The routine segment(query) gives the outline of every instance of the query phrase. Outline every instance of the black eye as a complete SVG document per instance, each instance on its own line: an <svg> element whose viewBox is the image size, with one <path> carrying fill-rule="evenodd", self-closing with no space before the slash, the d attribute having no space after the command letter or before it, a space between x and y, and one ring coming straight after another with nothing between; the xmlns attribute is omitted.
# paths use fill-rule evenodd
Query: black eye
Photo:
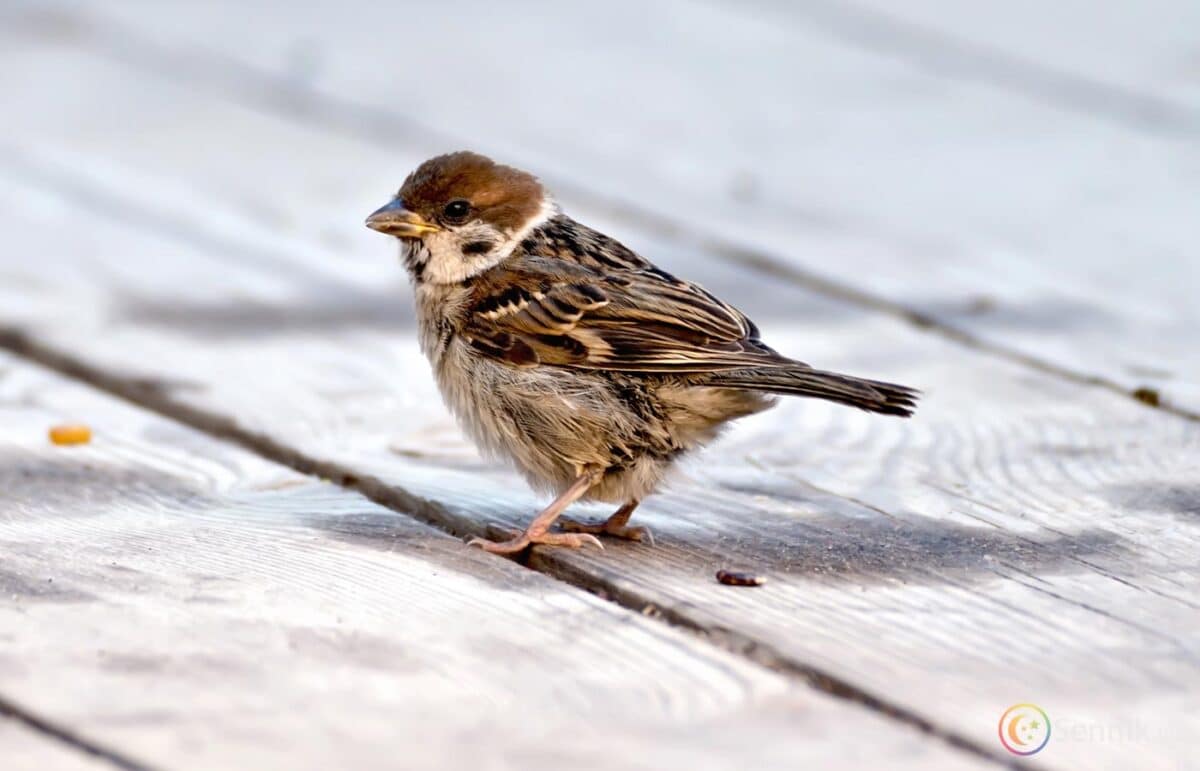
<svg viewBox="0 0 1200 771"><path fill-rule="evenodd" d="M448 203L443 210L444 217L449 221L454 222L460 222L464 221L471 211L471 207L468 201L461 199L457 199Z"/></svg>

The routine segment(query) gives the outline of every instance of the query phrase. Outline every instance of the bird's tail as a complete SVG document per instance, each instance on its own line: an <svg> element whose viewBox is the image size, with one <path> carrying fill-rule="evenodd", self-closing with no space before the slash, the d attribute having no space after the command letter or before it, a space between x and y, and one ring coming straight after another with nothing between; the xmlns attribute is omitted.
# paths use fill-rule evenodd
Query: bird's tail
<svg viewBox="0 0 1200 771"><path fill-rule="evenodd" d="M818 398L878 413L907 417L913 413L919 394L917 390L895 384L858 378L842 374L812 369L798 364L792 367L762 368L715 373L708 382L716 386Z"/></svg>

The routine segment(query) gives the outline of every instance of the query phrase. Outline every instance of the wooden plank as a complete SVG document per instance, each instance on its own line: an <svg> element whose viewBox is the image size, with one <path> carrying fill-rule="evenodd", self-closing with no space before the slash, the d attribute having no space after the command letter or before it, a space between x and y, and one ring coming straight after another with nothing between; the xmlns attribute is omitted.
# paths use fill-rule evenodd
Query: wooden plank
<svg viewBox="0 0 1200 771"><path fill-rule="evenodd" d="M987 747L993 747L996 718L1012 702L1034 700L1079 732L1063 734L1048 761L1062 767L1168 767L1184 756L1197 717L1197 528L1187 514L1199 436L1194 424L970 352L815 297L737 273L636 233L633 237L669 269L698 276L756 313L768 339L824 365L894 378L930 389L919 419L906 424L805 402L744 423L671 493L649 501L643 519L660 536L658 549L613 544L604 554L539 553L538 566L690 626L792 672L832 678ZM291 272L259 258L238 227L213 227L224 248L147 231L158 215L143 212L143 225L120 224L89 212L92 185L107 185L114 202L134 196L172 206L171 186L125 185L85 165L55 166L44 152L21 167L31 186L6 180L2 230L14 234L10 253L37 255L37 260L6 260L5 271L24 279L17 297L4 294L7 318L24 320L40 338L120 373L159 379L174 398L234 417L240 425L443 504L448 527L480 533L489 521L512 524L525 520L538 501L507 473L482 464L456 436L431 387L401 313L384 319L383 332L362 321L357 307L380 308L404 296L391 281L367 289L376 266L344 260L316 245L277 254L295 262ZM1153 724L1154 739L1103 745L1087 739L1097 730L1121 730L1130 707ZM712 581L713 570L740 565L768 573L770 585L739 594ZM205 116L235 135L256 135L232 112ZM339 280L317 288L312 273L336 265ZM366 539L391 545L391 526ZM64 302L83 310L63 323ZM357 308L333 313L350 296ZM193 211L221 211L216 201Z"/></svg>
<svg viewBox="0 0 1200 771"><path fill-rule="evenodd" d="M167 768L465 768L497 763L536 768L794 767L794 763L830 764L850 756L863 765L899 763L908 767L975 768L982 762L848 702L832 699L671 629L512 563L479 553L442 534L336 487L316 481L0 354L0 539L4 551L0 662L5 696L152 765ZM55 448L45 438L46 427L62 420L87 420L96 436L87 448ZM6 769L13 759L52 758L16 740L3 746Z"/></svg>
<svg viewBox="0 0 1200 771"><path fill-rule="evenodd" d="M268 3L232 11L218 3L179 9L153 4L88 7L57 17L51 33L118 60L313 123L325 123L391 148L415 139L425 148L467 143L547 172L575 203L614 197L642 205L657 224L670 220L697 237L717 234L727 253L756 262L763 258L865 291L871 297L972 335L986 344L1131 391L1141 387L1193 414L1200 413L1200 356L1194 343L1200 324L1192 288L1200 284L1193 214L1200 160L1194 121L1155 132L1155 115L1125 122L1089 117L1080 110L920 62L835 34L813 4L748 11L744 5L606 4L603 9L511 7L498 19L486 5L422 10L418 22L426 33L398 48L390 25L364 25L354 6L297 9ZM1040 17L1025 45L1041 48L1060 38L1078 39L1079 14L1060 12ZM1121 11L1106 28L1148 41L1124 47L1138 58L1159 39L1191 29L1181 20L1167 34L1148 21L1125 25ZM519 85L456 99L453 83L476 77L482 61L494 82ZM1029 12L1005 6L978 28L1024 28ZM427 72L440 72L447 86L430 90ZM977 19L965 6L956 16ZM442 44L452 29L456 46Z"/></svg>
<svg viewBox="0 0 1200 771"><path fill-rule="evenodd" d="M648 503L645 517L663 543L656 551L614 545L603 555L541 553L539 566L694 626L792 671L822 673L991 747L998 713L1011 702L1033 698L1070 727L1047 760L1062 767L1167 767L1182 757L1196 718L1195 524L1188 519L1197 432L1190 423L945 344L828 301L739 272L585 211L580 215L754 311L768 338L788 352L820 363L925 386L930 394L918 420L903 424L799 402L741 426L681 487ZM148 147L112 141L108 128L68 122L41 138L13 131L31 143L6 158L12 177L0 189L13 250L38 259L6 261L5 317L26 322L40 338L117 371L158 378L175 398L232 416L295 447L443 502L447 526L478 533L487 521L521 522L537 503L511 476L481 464L451 428L412 346L394 265L345 258L387 249L357 234L360 202L327 194L330 187L361 191L404 148L388 154L161 85L106 76L102 63L59 62L97 79L89 93L109 94L113 111L157 127L163 138ZM711 581L712 570L739 562L770 572L770 586L737 595ZM206 126L220 126L255 149L208 158L179 151L202 141ZM1153 718L1153 741L1132 730L1117 746L1088 740L1098 730L1121 730L1128 705ZM259 179L280 180L283 192L255 200L253 190ZM286 213L257 222L248 212ZM63 322L68 302L80 311Z"/></svg>

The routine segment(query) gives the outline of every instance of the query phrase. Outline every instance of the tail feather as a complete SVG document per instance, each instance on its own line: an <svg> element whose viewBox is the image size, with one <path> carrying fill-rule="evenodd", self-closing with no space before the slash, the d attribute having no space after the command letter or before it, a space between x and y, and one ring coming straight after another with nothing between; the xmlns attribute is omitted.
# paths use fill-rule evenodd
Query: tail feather
<svg viewBox="0 0 1200 771"><path fill-rule="evenodd" d="M781 368L764 368L716 373L710 381L712 385L790 395L818 398L877 413L908 417L915 409L920 391L900 385L797 366Z"/></svg>

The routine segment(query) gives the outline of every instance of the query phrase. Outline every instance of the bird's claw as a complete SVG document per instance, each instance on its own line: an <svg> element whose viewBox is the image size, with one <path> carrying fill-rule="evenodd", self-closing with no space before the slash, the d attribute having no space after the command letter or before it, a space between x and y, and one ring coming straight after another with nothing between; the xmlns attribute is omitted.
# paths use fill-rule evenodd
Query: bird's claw
<svg viewBox="0 0 1200 771"><path fill-rule="evenodd" d="M470 539L467 545L478 547L490 553L505 555L516 554L533 545L559 546L569 548L581 548L585 546L594 546L601 550L605 549L603 545L594 535L583 533L566 533L550 532L532 533L525 531L507 540L498 542L478 537Z"/></svg>
<svg viewBox="0 0 1200 771"><path fill-rule="evenodd" d="M647 544L651 546L655 545L654 539L650 530L643 526L621 526L611 525L607 522L599 523L587 523L564 517L559 520L560 527L566 532L602 535L608 535L613 537Z"/></svg>

